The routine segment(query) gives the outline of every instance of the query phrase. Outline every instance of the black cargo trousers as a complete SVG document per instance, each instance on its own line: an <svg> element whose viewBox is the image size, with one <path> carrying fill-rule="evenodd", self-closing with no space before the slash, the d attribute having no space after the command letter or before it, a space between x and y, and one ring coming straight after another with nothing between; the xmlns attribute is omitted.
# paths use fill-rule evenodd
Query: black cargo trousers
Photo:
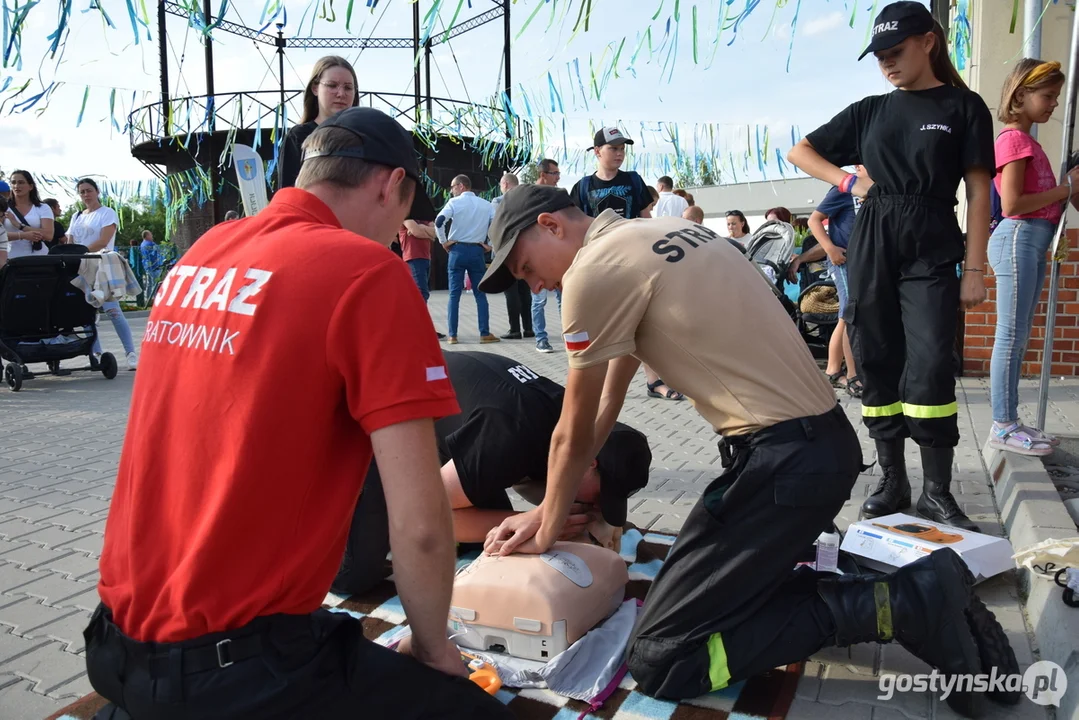
<svg viewBox="0 0 1079 720"><path fill-rule="evenodd" d="M696 697L772 668L801 660L834 641L835 625L816 589L818 579L835 575L795 567L797 560L822 532L828 531L862 470L860 445L853 428L839 406L823 415L786 421L749 435L720 441L725 471L709 485L691 512L648 593L627 652L629 670L643 692L658 697L673 699Z"/></svg>
<svg viewBox="0 0 1079 720"><path fill-rule="evenodd" d="M958 320L960 284L957 266L964 256L964 241L951 203L921 196L883 195L873 189L859 210L847 255L849 298L845 313L852 350L863 385L862 408L864 422L873 439L887 441L910 437L921 447L956 447L959 439L955 385L954 351Z"/></svg>
<svg viewBox="0 0 1079 720"><path fill-rule="evenodd" d="M85 632L88 677L94 689L113 704L98 713L95 720L125 720L145 718L160 720L303 720L309 718L429 719L462 720L484 719L513 720L505 705L463 677L452 677L364 638L362 623L348 614L321 610L309 615L276 615L261 617L238 629L172 643L139 642L125 635L113 622L110 611L101 604Z"/></svg>

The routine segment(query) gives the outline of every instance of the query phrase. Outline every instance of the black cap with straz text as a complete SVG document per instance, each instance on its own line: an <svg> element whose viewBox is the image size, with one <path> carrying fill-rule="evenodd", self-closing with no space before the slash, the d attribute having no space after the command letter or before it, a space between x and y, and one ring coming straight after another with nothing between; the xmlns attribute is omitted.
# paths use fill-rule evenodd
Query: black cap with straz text
<svg viewBox="0 0 1079 720"><path fill-rule="evenodd" d="M883 8L874 21L871 41L858 59L860 60L868 54L892 48L912 36L931 32L934 28L934 18L926 6L919 2L905 0L893 3Z"/></svg>
<svg viewBox="0 0 1079 720"><path fill-rule="evenodd" d="M489 227L488 235L494 254L493 259L478 288L483 292L492 294L501 293L513 286L515 279L505 264L520 234L536 223L539 216L544 213L554 213L572 206L568 193L563 189L551 186L533 185L521 185L504 196Z"/></svg>
<svg viewBox="0 0 1079 720"><path fill-rule="evenodd" d="M596 149L608 144L614 145L623 144L634 145L633 141L625 136L617 127L606 127L601 129L594 135L594 145L592 149Z"/></svg>
<svg viewBox="0 0 1079 720"><path fill-rule="evenodd" d="M304 161L319 157L347 157L394 168L400 167L416 184L413 202L407 219L422 221L434 221L436 217L433 205L426 192L412 135L393 118L377 109L366 107L352 107L336 113L318 126L314 133L328 127L339 127L350 131L360 141L357 145L326 152L318 151L306 151L303 157Z"/></svg>

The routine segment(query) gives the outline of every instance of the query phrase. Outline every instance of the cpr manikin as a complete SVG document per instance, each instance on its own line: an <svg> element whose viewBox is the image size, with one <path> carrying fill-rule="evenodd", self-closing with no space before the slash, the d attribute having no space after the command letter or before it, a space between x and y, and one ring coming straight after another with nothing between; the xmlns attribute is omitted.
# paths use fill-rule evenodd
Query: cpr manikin
<svg viewBox="0 0 1079 720"><path fill-rule="evenodd" d="M483 555L461 571L455 580L451 608L451 628L458 645L482 651L503 652L513 656L544 662L558 655L614 612L623 601L628 575L626 564L614 550L583 543L559 542L542 555L516 554L507 556Z"/></svg>

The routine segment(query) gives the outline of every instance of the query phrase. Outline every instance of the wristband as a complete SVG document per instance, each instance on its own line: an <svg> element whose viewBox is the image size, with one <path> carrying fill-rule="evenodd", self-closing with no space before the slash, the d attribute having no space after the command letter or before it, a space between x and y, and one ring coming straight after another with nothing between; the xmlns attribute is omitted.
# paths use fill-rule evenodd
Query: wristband
<svg viewBox="0 0 1079 720"><path fill-rule="evenodd" d="M838 187L841 192L850 193L858 178L856 174L848 174L840 183Z"/></svg>
<svg viewBox="0 0 1079 720"><path fill-rule="evenodd" d="M985 274L984 269L970 268L964 268L962 273L978 273Z"/></svg>

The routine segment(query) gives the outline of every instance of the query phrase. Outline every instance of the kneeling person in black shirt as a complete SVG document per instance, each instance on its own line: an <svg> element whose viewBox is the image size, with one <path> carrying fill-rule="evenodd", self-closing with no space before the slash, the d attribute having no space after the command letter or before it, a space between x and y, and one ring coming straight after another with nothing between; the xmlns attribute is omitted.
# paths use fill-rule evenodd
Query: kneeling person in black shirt
<svg viewBox="0 0 1079 720"><path fill-rule="evenodd" d="M514 486L530 502L540 502L544 494L551 437L560 415L565 388L513 359L490 353L459 351L445 353L446 367L462 413L436 421L435 427L442 468L442 477L453 511L455 539L460 543L482 543L489 531L515 512L506 490ZM580 537L593 520L600 519L619 529L625 524L629 496L647 484L651 455L645 435L618 422L582 480L562 538ZM355 512L343 561L332 588L338 594L356 594L367 590L388 574L389 531L385 500L377 466L372 462Z"/></svg>

